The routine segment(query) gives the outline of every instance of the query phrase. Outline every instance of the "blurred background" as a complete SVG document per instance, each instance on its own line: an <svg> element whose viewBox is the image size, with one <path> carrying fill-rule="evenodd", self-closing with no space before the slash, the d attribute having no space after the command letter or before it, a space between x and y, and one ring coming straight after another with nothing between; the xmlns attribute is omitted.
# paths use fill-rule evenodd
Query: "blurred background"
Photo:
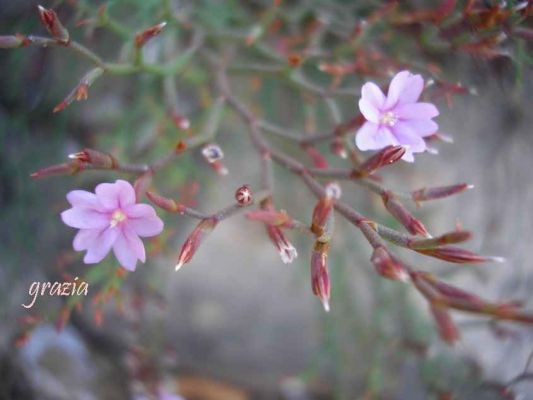
<svg viewBox="0 0 533 400"><path fill-rule="evenodd" d="M89 98L58 113L51 112L91 67L86 59L64 47L30 47L0 51L0 375L0 399L289 399L533 399L533 386L527 373L533 350L532 328L453 312L462 337L453 348L439 338L424 301L410 286L377 277L369 261L371 249L354 227L338 217L329 259L332 284L331 312L326 314L310 289L309 265L312 243L307 236L287 232L299 255L292 264L284 265L261 225L238 215L220 224L179 274L173 268L181 246L197 221L158 210L166 225L162 236L146 242L149 255L147 263L124 275L111 255L97 266L83 265L82 254L72 251L73 230L62 223L58 213L69 207L64 195L75 188L94 190L95 185L122 177L133 183L135 176L109 171L91 171L33 181L30 174L86 147L105 151L128 163L150 163L163 155L179 140L202 132L216 93L207 63L200 52L171 80L149 71L121 75L105 74L89 89ZM143 49L146 63L161 63L190 49L196 28L205 29L203 47L207 51L232 53L238 65L232 73L234 91L252 110L267 119L300 134L328 132L339 123L329 115L323 97L271 71L292 69L318 88L336 84L348 94L334 99L343 122L356 116L359 87L369 79L386 86L392 74L406 68L434 81L427 94L442 112L438 119L442 133L453 137L454 144L432 141L439 154L419 154L414 164L400 163L382 172L385 183L399 191L468 181L476 188L451 198L409 207L434 234L453 230L457 223L476 233L468 248L483 254L506 257L505 264L451 265L398 249L398 254L421 269L433 271L444 280L495 301L516 300L532 311L533 269L531 258L533 179L531 174L533 145L531 20L528 2L475 1L407 2L298 0L290 1L71 0L43 2L42 6L54 8L72 36L106 60L130 63L134 34L165 19L170 25ZM235 189L245 183L259 187L259 159L247 137L245 126L227 109L223 113L216 140L224 152L228 176L220 176L203 160L200 149L192 149L157 173L151 187L209 213L232 203ZM277 166L275 171L275 205L302 221L309 221L315 200L302 183ZM0 35L19 33L47 36L33 0L0 1ZM62 281L74 275L90 282L88 296L75 304L50 296L39 297L31 310L22 308L34 281ZM343 199L367 216L396 229L402 228L386 213L378 197L359 186L343 182ZM270 143L309 163L305 153L276 137ZM169 115L169 102L175 112L191 121L191 129L181 129ZM345 165L323 142L316 146L335 166ZM347 68L340 82L321 61Z"/></svg>

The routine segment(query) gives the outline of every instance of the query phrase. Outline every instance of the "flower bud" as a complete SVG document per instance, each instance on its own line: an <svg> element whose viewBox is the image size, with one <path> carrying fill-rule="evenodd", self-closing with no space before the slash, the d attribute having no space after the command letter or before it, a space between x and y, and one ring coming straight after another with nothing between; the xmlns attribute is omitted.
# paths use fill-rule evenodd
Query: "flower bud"
<svg viewBox="0 0 533 400"><path fill-rule="evenodd" d="M7 49L17 48L26 46L30 44L31 42L27 37L21 34L14 34L16 35L0 36L0 48Z"/></svg>
<svg viewBox="0 0 533 400"><path fill-rule="evenodd" d="M53 38L61 44L68 45L70 39L69 34L67 30L61 23L54 10L46 9L39 5L38 8L39 14L41 21L48 31Z"/></svg>
<svg viewBox="0 0 533 400"><path fill-rule="evenodd" d="M405 282L408 280L409 276L407 272L401 264L391 256L387 250L383 247L378 247L374 249L371 257L371 261L375 268L377 273L382 276L389 279L393 280L397 280Z"/></svg>
<svg viewBox="0 0 533 400"><path fill-rule="evenodd" d="M312 221L310 229L313 234L322 241L328 241L333 229L333 208L335 200L339 199L342 192L340 187L336 182L332 182L325 186L325 195L319 199L313 211Z"/></svg>
<svg viewBox="0 0 533 400"><path fill-rule="evenodd" d="M70 162L64 163L50 166L39 170L29 175L33 178L42 178L50 176L59 175L72 175L78 172L83 169L84 163L77 160L73 160Z"/></svg>
<svg viewBox="0 0 533 400"><path fill-rule="evenodd" d="M69 159L78 160L85 163L91 164L93 167L105 169L113 169L118 167L118 161L110 154L86 148L80 152L68 155Z"/></svg>
<svg viewBox="0 0 533 400"><path fill-rule="evenodd" d="M151 184L153 176L153 172L151 171L147 171L141 175L135 180L134 185L133 185L136 196L137 202L141 202L140 201L145 193L146 193L148 189Z"/></svg>
<svg viewBox="0 0 533 400"><path fill-rule="evenodd" d="M447 197L455 194L460 193L468 189L471 189L475 186L464 183L459 184L440 187L424 188L411 192L411 196L413 200L418 202L439 199Z"/></svg>
<svg viewBox="0 0 533 400"><path fill-rule="evenodd" d="M178 271L184 264L189 262L192 258L200 245L204 240L214 229L218 222L215 218L209 218L203 220L197 225L189 236L186 240L181 249L177 264L174 269Z"/></svg>
<svg viewBox="0 0 533 400"><path fill-rule="evenodd" d="M235 194L235 198L237 202L240 206L244 206L248 205L252 203L253 199L252 193L248 185L244 185L237 189L237 190Z"/></svg>
<svg viewBox="0 0 533 400"><path fill-rule="evenodd" d="M88 90L95 80L102 75L104 71L103 68L97 67L92 70L83 77L78 84L65 99L56 106L53 110L54 113L64 110L68 106L74 101L80 101L88 99Z"/></svg>
<svg viewBox="0 0 533 400"><path fill-rule="evenodd" d="M441 306L432 305L430 308L440 336L447 344L454 345L460 338L460 334L447 309Z"/></svg>
<svg viewBox="0 0 533 400"><path fill-rule="evenodd" d="M331 153L345 160L348 156L348 154L344 145L341 139L340 138L336 138L331 141L330 145L330 149Z"/></svg>
<svg viewBox="0 0 533 400"><path fill-rule="evenodd" d="M298 67L302 64L303 60L303 56L301 54L295 53L290 53L287 57L287 61L290 67L294 68Z"/></svg>
<svg viewBox="0 0 533 400"><path fill-rule="evenodd" d="M472 238L472 233L468 231L458 230L457 231L449 232L434 238L415 240L411 241L408 245L409 248L416 249L432 248L450 244L460 243L468 240Z"/></svg>
<svg viewBox="0 0 533 400"><path fill-rule="evenodd" d="M166 22L163 22L156 25L150 27L141 32L137 33L135 37L135 47L139 49L145 45L147 41L160 34L162 30L166 25Z"/></svg>
<svg viewBox="0 0 533 400"><path fill-rule="evenodd" d="M326 312L330 310L329 302L330 296L330 282L327 261L328 250L329 244L317 241L314 247L311 259L311 273L312 291L321 301Z"/></svg>
<svg viewBox="0 0 533 400"><path fill-rule="evenodd" d="M267 224L279 227L285 227L287 228L292 226L293 220L285 210L279 211L272 209L264 209L260 210L255 210L249 211L244 215L249 219L258 221L263 222Z"/></svg>
<svg viewBox="0 0 533 400"><path fill-rule="evenodd" d="M175 200L164 197L147 190L146 195L150 201L162 209L173 213L177 213L182 214L187 207L175 201Z"/></svg>
<svg viewBox="0 0 533 400"><path fill-rule="evenodd" d="M358 176L367 176L373 173L377 170L383 167L394 163L401 159L405 152L405 147L401 146L388 146L383 149L369 158L358 168L357 172Z"/></svg>
<svg viewBox="0 0 533 400"><path fill-rule="evenodd" d="M171 111L170 114L171 119L177 129L186 130L190 128L190 123L189 119L175 111Z"/></svg>
<svg viewBox="0 0 533 400"><path fill-rule="evenodd" d="M326 158L321 154L319 150L315 147L311 145L304 145L303 147L305 151L310 157L315 168L327 168L328 166L328 162Z"/></svg>
<svg viewBox="0 0 533 400"><path fill-rule="evenodd" d="M422 254L423 254L446 261L454 263L473 263L496 262L502 262L505 260L501 257L483 256L465 249L453 246L444 246L442 247L423 249L413 249Z"/></svg>
<svg viewBox="0 0 533 400"><path fill-rule="evenodd" d="M278 250L281 258L282 262L286 264L288 263L292 263L293 260L297 258L297 251L293 245L289 241L285 236L282 230L277 226L270 225L266 225L267 232L271 240L274 244Z"/></svg>
<svg viewBox="0 0 533 400"><path fill-rule="evenodd" d="M407 229L410 234L416 235L420 235L428 237L432 236L427 232L427 231L424 225L409 212L390 192L387 192L382 195L383 202L389 213Z"/></svg>

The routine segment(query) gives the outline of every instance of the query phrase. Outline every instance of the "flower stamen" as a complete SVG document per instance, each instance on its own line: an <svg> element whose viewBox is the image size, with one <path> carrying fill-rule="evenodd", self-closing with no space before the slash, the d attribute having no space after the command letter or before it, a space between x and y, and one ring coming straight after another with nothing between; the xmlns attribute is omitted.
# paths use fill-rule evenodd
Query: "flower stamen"
<svg viewBox="0 0 533 400"><path fill-rule="evenodd" d="M118 209L114 211L111 218L110 225L112 228L117 226L118 225L122 222L126 220L127 218L126 214L122 211L122 210Z"/></svg>

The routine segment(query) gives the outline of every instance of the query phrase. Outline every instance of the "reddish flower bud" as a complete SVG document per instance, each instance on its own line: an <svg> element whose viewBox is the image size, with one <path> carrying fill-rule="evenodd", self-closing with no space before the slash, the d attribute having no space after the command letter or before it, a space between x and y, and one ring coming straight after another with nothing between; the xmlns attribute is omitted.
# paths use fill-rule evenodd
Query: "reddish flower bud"
<svg viewBox="0 0 533 400"><path fill-rule="evenodd" d="M219 160L218 160L211 163L209 164L214 171L219 175L223 176L228 175L229 172L226 166Z"/></svg>
<svg viewBox="0 0 533 400"><path fill-rule="evenodd" d="M172 121L177 128L182 130L186 130L190 128L190 123L189 119L188 119L177 112L175 111L171 111L170 114Z"/></svg>
<svg viewBox="0 0 533 400"><path fill-rule="evenodd" d="M92 70L84 76L78 84L65 99L54 108L53 111L55 113L63 110L74 101L80 101L88 99L88 89L93 83L96 79L102 75L104 71L103 68L97 67Z"/></svg>
<svg viewBox="0 0 533 400"><path fill-rule="evenodd" d="M405 147L401 146L388 146L383 149L369 158L358 168L357 172L358 176L365 176L370 175L379 169L383 167L394 163L401 159L405 152Z"/></svg>
<svg viewBox="0 0 533 400"><path fill-rule="evenodd" d="M149 187L151 184L153 176L153 171L149 171L144 173L136 179L133 186L135 191L137 202L139 202L147 191Z"/></svg>
<svg viewBox="0 0 533 400"><path fill-rule="evenodd" d="M348 157L348 153L341 139L340 138L336 138L331 141L330 145L330 149L331 153L343 159L345 159Z"/></svg>
<svg viewBox="0 0 533 400"><path fill-rule="evenodd" d="M84 164L78 160L73 160L73 161L65 163L50 166L39 170L29 175L33 178L42 178L50 176L59 175L72 175L78 172L84 168Z"/></svg>
<svg viewBox="0 0 533 400"><path fill-rule="evenodd" d="M161 33L162 29L166 26L167 22L163 22L156 25L150 27L141 32L137 33L135 37L135 48L139 48L143 47L146 43L148 41Z"/></svg>
<svg viewBox="0 0 533 400"><path fill-rule="evenodd" d="M472 236L472 233L468 231L458 230L452 232L446 233L437 237L428 239L415 240L409 243L408 247L414 249L418 249L431 248L438 247L443 245L459 243L469 240Z"/></svg>
<svg viewBox="0 0 533 400"><path fill-rule="evenodd" d="M410 234L416 235L420 235L428 237L432 236L427 232L425 227L422 222L417 219L389 192L382 194L383 202L389 213L407 229Z"/></svg>
<svg viewBox="0 0 533 400"><path fill-rule="evenodd" d="M402 265L390 255L388 251L383 247L377 247L373 252L371 257L371 261L375 268L378 274L384 277L392 280L407 281L409 277L409 275Z"/></svg>
<svg viewBox="0 0 533 400"><path fill-rule="evenodd" d="M303 58L301 54L293 53L292 53L287 56L287 61L290 67L295 68L301 65Z"/></svg>
<svg viewBox="0 0 533 400"><path fill-rule="evenodd" d="M456 299L466 301L472 304L482 304L486 302L479 297L473 294L467 292L461 289L456 287L440 281L427 274L419 276L419 277L431 285L440 294L445 297L452 299Z"/></svg>
<svg viewBox="0 0 533 400"><path fill-rule="evenodd" d="M317 148L311 145L304 145L303 147L305 151L310 157L315 168L326 168L328 167L328 163L327 159L323 156Z"/></svg>
<svg viewBox="0 0 533 400"><path fill-rule="evenodd" d="M235 198L237 202L240 206L244 206L248 205L252 203L253 199L252 193L248 185L244 185L237 189L237 190L235 194Z"/></svg>
<svg viewBox="0 0 533 400"><path fill-rule="evenodd" d="M181 249L177 265L174 267L177 272L184 264L189 262L192 258L196 252L198 248L203 241L214 229L218 222L215 218L209 218L203 220L197 225L189 236L186 240Z"/></svg>
<svg viewBox="0 0 533 400"><path fill-rule="evenodd" d="M82 162L91 164L93 166L98 168L109 169L115 169L118 165L118 161L110 154L86 148L80 152L71 154L67 157L74 160L78 160Z"/></svg>
<svg viewBox="0 0 533 400"><path fill-rule="evenodd" d="M293 245L289 241L285 236L282 230L277 226L270 225L266 225L267 232L271 240L274 244L278 250L282 261L284 264L291 263L298 256L297 251Z"/></svg>
<svg viewBox="0 0 533 400"><path fill-rule="evenodd" d="M62 44L67 45L70 39L69 34L67 30L61 23L54 10L46 9L39 5L38 9L41 21L48 31L53 38Z"/></svg>
<svg viewBox="0 0 533 400"><path fill-rule="evenodd" d="M26 46L32 42L25 36L21 34L14 34L16 35L0 36L0 48L7 49L17 48Z"/></svg>
<svg viewBox="0 0 533 400"><path fill-rule="evenodd" d="M146 195L150 201L159 207L165 210L170 212L182 214L187 207L175 201L175 200L164 197L147 190Z"/></svg>
<svg viewBox="0 0 533 400"><path fill-rule="evenodd" d="M440 187L428 188L424 188L411 192L411 196L414 201L425 201L444 198L455 194L460 193L468 189L471 189L475 186L464 183L459 184Z"/></svg>
<svg viewBox="0 0 533 400"><path fill-rule="evenodd" d="M460 338L460 334L447 309L433 304L430 308L440 336L445 342L451 345L455 344Z"/></svg>
<svg viewBox="0 0 533 400"><path fill-rule="evenodd" d="M267 209L265 210L255 210L247 212L245 216L250 219L263 222L267 224L279 227L284 227L288 228L292 226L293 220L285 210L279 211L272 209Z"/></svg>
<svg viewBox="0 0 533 400"><path fill-rule="evenodd" d="M465 249L453 246L424 249L414 249L419 253L427 255L453 263L472 263L495 262L502 262L506 261L502 257L484 256L480 255Z"/></svg>
<svg viewBox="0 0 533 400"><path fill-rule="evenodd" d="M321 301L326 312L330 310L329 302L330 296L330 282L327 264L327 257L329 244L317 241L314 247L311 259L311 273L312 291Z"/></svg>
<svg viewBox="0 0 533 400"><path fill-rule="evenodd" d="M331 183L326 186L326 195L318 200L313 211L311 230L317 238L319 238L326 233L326 224L331 221L334 203L336 199L340 198L341 194L340 186L336 183Z"/></svg>
<svg viewBox="0 0 533 400"><path fill-rule="evenodd" d="M262 35L264 30L263 29L261 25L256 25L252 27L252 28L245 38L245 42L246 46L250 46L255 43L256 40Z"/></svg>

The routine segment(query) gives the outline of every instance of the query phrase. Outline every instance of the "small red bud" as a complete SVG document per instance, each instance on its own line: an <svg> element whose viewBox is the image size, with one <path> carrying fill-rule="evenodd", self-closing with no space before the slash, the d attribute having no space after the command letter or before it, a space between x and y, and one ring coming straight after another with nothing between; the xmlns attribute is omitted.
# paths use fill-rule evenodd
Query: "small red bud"
<svg viewBox="0 0 533 400"><path fill-rule="evenodd" d="M201 221L194 229L186 240L181 249L177 264L174 269L178 271L184 264L189 262L192 258L196 252L200 245L205 239L213 230L216 226L218 222L215 218L209 218Z"/></svg>
<svg viewBox="0 0 533 400"><path fill-rule="evenodd" d="M164 210L174 213L183 213L186 207L172 199L167 198L152 192L148 191L146 193L147 198L153 203Z"/></svg>
<svg viewBox="0 0 533 400"><path fill-rule="evenodd" d="M331 288L327 264L327 260L329 244L317 241L314 247L311 259L311 273L312 291L321 301L326 312L330 310L329 300L330 298L330 292Z"/></svg>
<svg viewBox="0 0 533 400"><path fill-rule="evenodd" d="M251 190L248 185L244 185L237 189L235 193L235 198L237 202L240 206L245 206L251 204L253 200L253 198Z"/></svg>
<svg viewBox="0 0 533 400"><path fill-rule="evenodd" d="M277 248L281 258L282 262L286 264L291 262L298 256L297 251L291 243L285 236L282 230L277 226L270 225L266 225L267 232L271 240Z"/></svg>
<svg viewBox="0 0 533 400"><path fill-rule="evenodd" d="M110 154L86 148L80 152L68 155L69 159L78 160L82 162L90 164L95 167L99 168L108 169L113 169L118 167L118 161Z"/></svg>
<svg viewBox="0 0 533 400"><path fill-rule="evenodd" d="M83 169L84 163L77 160L73 160L70 162L64 163L50 166L39 170L29 175L33 178L42 178L57 175L72 175L78 172Z"/></svg>
<svg viewBox="0 0 533 400"><path fill-rule="evenodd" d="M447 309L440 306L432 305L430 308L440 336L445 342L451 345L455 344L460 338L460 334Z"/></svg>
<svg viewBox="0 0 533 400"><path fill-rule="evenodd" d="M0 48L7 49L17 48L26 46L32 42L25 36L21 34L15 34L17 35L0 36Z"/></svg>
<svg viewBox="0 0 533 400"><path fill-rule="evenodd" d="M453 263L473 263L496 262L502 262L506 261L502 257L484 256L480 255L465 249L453 246L445 246L441 247L424 249L413 249L417 252Z"/></svg>
<svg viewBox="0 0 533 400"><path fill-rule="evenodd" d="M53 110L54 113L64 110L68 106L74 101L80 101L88 99L88 90L95 80L103 74L104 70L98 66L92 70L83 77L78 84L65 99L56 106Z"/></svg>
<svg viewBox="0 0 533 400"><path fill-rule="evenodd" d="M397 280L405 282L409 279L409 275L402 265L390 255L388 251L383 247L377 247L373 252L371 257L371 261L379 275L392 280Z"/></svg>
<svg viewBox="0 0 533 400"><path fill-rule="evenodd" d="M141 32L136 34L135 39L135 48L139 48L143 47L146 43L148 41L154 37L160 34L162 30L166 25L168 23L164 22L163 22L156 25L150 27Z"/></svg>
<svg viewBox="0 0 533 400"><path fill-rule="evenodd" d="M303 56L300 54L294 53L292 53L287 56L287 61L290 67L295 68L301 65L301 64L303 60Z"/></svg>
<svg viewBox="0 0 533 400"><path fill-rule="evenodd" d="M54 10L46 9L39 5L38 8L39 14L41 21L48 31L52 37L60 43L67 45L70 39L69 34L67 30L61 23Z"/></svg>
<svg viewBox="0 0 533 400"><path fill-rule="evenodd" d="M444 198L455 194L460 193L468 189L471 189L475 186L464 183L459 184L440 187L428 188L424 188L411 192L411 196L413 200L418 202Z"/></svg>
<svg viewBox="0 0 533 400"><path fill-rule="evenodd" d="M427 231L425 227L422 222L417 219L389 192L382 194L383 203L391 215L403 225L408 231L410 233L414 235L419 235L427 237L431 236Z"/></svg>
<svg viewBox="0 0 533 400"><path fill-rule="evenodd" d="M379 169L383 167L391 164L396 162L402 158L405 153L405 147L401 146L388 146L383 149L369 158L358 168L358 172L361 176L365 176L370 175Z"/></svg>
<svg viewBox="0 0 533 400"><path fill-rule="evenodd" d="M343 159L345 159L348 157L348 153L341 139L339 138L335 138L330 144L330 149L331 153Z"/></svg>

